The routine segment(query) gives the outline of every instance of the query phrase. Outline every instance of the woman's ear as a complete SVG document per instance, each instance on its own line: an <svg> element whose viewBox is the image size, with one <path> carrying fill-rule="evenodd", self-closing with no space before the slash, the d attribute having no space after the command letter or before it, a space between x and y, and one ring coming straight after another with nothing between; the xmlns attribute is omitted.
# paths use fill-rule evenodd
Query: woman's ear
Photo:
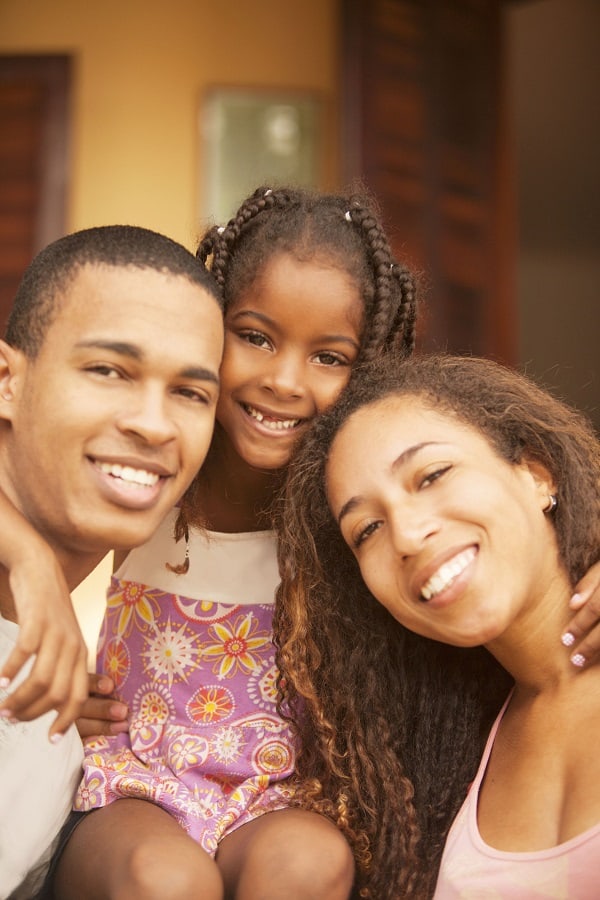
<svg viewBox="0 0 600 900"><path fill-rule="evenodd" d="M27 359L21 351L9 345L4 341L0 339L0 419L11 421L13 417L15 408L15 402L18 396Z"/></svg>
<svg viewBox="0 0 600 900"><path fill-rule="evenodd" d="M557 486L554 478L544 464L534 459L529 458L525 456L522 461L522 465L532 479L534 489L540 500L540 507L543 511L547 511L552 504L551 498L557 494Z"/></svg>

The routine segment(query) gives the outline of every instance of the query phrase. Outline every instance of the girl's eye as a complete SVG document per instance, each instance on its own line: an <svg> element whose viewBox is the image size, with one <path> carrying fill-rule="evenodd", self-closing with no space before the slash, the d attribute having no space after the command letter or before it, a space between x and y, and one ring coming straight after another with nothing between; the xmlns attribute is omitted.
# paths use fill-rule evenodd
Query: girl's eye
<svg viewBox="0 0 600 900"><path fill-rule="evenodd" d="M355 550L359 548L376 530L378 530L382 523L378 521L371 522L365 527L359 530L352 538L352 545Z"/></svg>
<svg viewBox="0 0 600 900"><path fill-rule="evenodd" d="M422 487L427 487L431 484L436 481L440 478L447 472L451 469L451 465L446 465L429 473L421 480L420 485Z"/></svg>
<svg viewBox="0 0 600 900"><path fill-rule="evenodd" d="M246 331L238 333L241 339L252 345L259 347L263 347L270 346L270 343L268 339L263 333L256 331Z"/></svg>
<svg viewBox="0 0 600 900"><path fill-rule="evenodd" d="M314 358L318 364L326 366L339 366L350 365L347 359L339 354L329 351L324 351L317 354Z"/></svg>

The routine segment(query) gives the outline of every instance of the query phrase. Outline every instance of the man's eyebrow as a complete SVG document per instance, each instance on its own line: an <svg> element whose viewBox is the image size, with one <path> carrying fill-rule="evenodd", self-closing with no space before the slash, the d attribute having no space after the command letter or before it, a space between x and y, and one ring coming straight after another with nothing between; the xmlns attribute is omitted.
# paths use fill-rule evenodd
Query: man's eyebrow
<svg viewBox="0 0 600 900"><path fill-rule="evenodd" d="M106 350L133 360L139 362L143 361L144 353L137 345L127 342L97 339L79 342L75 345L77 349L95 349ZM202 366L188 366L177 373L182 377L194 380L212 382L219 386L219 378L217 373Z"/></svg>
<svg viewBox="0 0 600 900"><path fill-rule="evenodd" d="M136 345L126 342L98 339L79 342L75 345L76 349L95 349L93 348L108 350L120 355L126 356L136 360L140 360L144 357L141 349Z"/></svg>

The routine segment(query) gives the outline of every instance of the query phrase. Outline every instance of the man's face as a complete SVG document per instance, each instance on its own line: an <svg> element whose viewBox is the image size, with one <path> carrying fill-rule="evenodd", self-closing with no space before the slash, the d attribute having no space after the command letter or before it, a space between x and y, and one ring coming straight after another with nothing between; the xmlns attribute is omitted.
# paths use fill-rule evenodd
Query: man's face
<svg viewBox="0 0 600 900"><path fill-rule="evenodd" d="M6 422L1 474L3 487L36 528L57 549L74 554L90 554L137 545L149 538L169 509L175 504L204 460L212 436L223 342L222 315L213 297L184 277L141 268L89 265L80 269L60 300L58 311L36 359L28 360L14 350L13 374L2 385L1 415Z"/></svg>

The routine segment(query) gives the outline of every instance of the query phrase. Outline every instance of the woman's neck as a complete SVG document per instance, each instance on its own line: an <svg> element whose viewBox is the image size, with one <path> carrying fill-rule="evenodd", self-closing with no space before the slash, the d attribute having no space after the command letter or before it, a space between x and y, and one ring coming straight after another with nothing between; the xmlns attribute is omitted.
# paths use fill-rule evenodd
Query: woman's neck
<svg viewBox="0 0 600 900"><path fill-rule="evenodd" d="M569 608L569 600L572 590L565 572L557 571L535 601L531 603L502 635L487 645L488 649L515 680L517 691L536 694L546 691L553 691L571 683L574 678L580 677L570 660L569 652L563 647L560 639L572 614Z"/></svg>
<svg viewBox="0 0 600 900"><path fill-rule="evenodd" d="M271 507L281 481L282 473L258 470L250 467L241 459L221 434L217 431L198 481L196 493L196 508L192 523L201 524L213 531L236 533L265 530L271 527Z"/></svg>

